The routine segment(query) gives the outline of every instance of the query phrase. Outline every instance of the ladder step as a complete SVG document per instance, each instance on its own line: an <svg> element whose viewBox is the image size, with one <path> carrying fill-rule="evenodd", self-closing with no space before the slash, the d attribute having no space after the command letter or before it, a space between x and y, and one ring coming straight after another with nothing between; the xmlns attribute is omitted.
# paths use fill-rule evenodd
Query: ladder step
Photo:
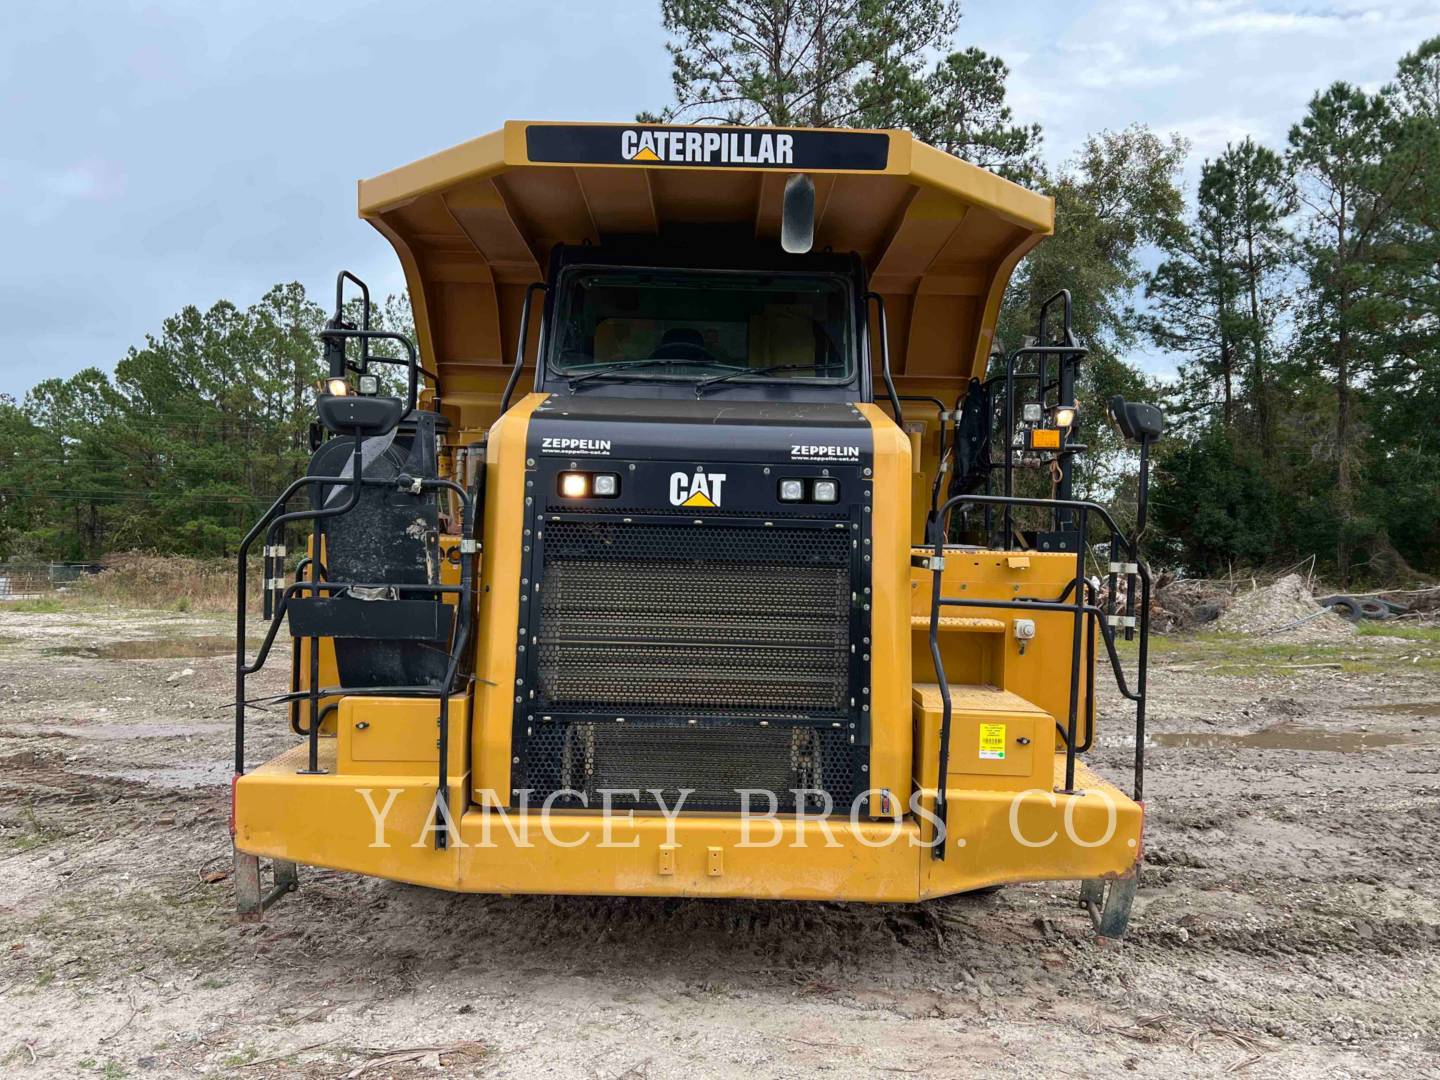
<svg viewBox="0 0 1440 1080"><path fill-rule="evenodd" d="M939 631L947 632L994 633L1003 634L1006 628L1005 623L998 619L978 617L950 616L941 616L938 621ZM929 616L912 614L911 621L912 628L928 629L930 622Z"/></svg>

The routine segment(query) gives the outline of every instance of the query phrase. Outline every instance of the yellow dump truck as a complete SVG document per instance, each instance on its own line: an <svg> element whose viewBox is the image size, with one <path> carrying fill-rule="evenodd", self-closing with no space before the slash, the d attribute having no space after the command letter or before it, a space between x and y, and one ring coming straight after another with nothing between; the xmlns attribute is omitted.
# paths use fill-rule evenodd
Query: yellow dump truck
<svg viewBox="0 0 1440 1080"><path fill-rule="evenodd" d="M254 916L297 883L300 863L452 890L904 902L1032 880L1072 879L1100 934L1124 932L1140 861L1148 570L1104 507L1070 497L1083 425L1117 422L1145 459L1162 423L1154 407L1115 400L1109 418L1079 416L1073 392L1085 351L1071 332L1068 295L1047 302L1034 341L1003 354L994 338L1001 300L1017 262L1053 229L1052 201L898 132L510 122L503 129L359 184L359 213L394 245L414 309L414 339L373 325L366 286L342 273L323 341L326 364L311 465L252 529L239 556L233 829L240 910ZM1083 764L1096 739L1097 666L1134 710L1135 770L1125 793ZM247 724L279 722L247 682L289 637L290 687L282 702L296 743L264 764L246 759ZM248 606L261 608L264 644L247 652ZM246 586L259 556L263 600ZM1048 497L1020 497L1025 476Z"/></svg>

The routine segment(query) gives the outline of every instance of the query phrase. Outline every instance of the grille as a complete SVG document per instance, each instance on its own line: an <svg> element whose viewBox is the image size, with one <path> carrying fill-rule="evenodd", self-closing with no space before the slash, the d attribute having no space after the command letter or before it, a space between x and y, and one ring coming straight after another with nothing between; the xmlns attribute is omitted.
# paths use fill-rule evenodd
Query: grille
<svg viewBox="0 0 1440 1080"><path fill-rule="evenodd" d="M739 810L739 789L771 791L780 810L825 806L826 792L838 811L846 811L863 777L864 747L856 744L852 701L852 530L849 522L772 527L574 519L546 522L537 530L535 614L528 680L535 694L516 710L517 787L530 789L532 800L571 790L557 805L600 805L608 788L615 806L656 810L655 789L671 808L686 790L685 809ZM763 813L770 800L754 795L749 805Z"/></svg>
<svg viewBox="0 0 1440 1080"><path fill-rule="evenodd" d="M659 722L575 722L542 724L530 738L531 766L529 784L537 799L558 791L568 792L552 805L600 807L604 791L611 791L611 805L622 808L661 809L653 793L658 790L667 808L675 809L682 791L688 791L682 809L740 809L742 789L774 793L777 810L794 811L800 798L806 807L823 807L827 792L837 812L847 812L856 792L856 749L843 729L740 726L713 721L693 726ZM770 800L758 794L748 797L751 811L766 812Z"/></svg>
<svg viewBox="0 0 1440 1080"><path fill-rule="evenodd" d="M707 527L581 521L548 523L543 532L544 552L536 646L537 706L556 711L622 710L680 715L714 711L774 717L833 715L847 709L850 654L849 533L842 529Z"/></svg>

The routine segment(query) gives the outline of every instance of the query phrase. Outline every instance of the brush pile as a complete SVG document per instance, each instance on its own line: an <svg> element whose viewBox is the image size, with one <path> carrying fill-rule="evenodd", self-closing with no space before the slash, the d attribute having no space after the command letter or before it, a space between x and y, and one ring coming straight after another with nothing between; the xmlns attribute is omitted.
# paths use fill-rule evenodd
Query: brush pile
<svg viewBox="0 0 1440 1080"><path fill-rule="evenodd" d="M1250 635L1281 642L1314 642L1344 640L1354 633L1354 627L1344 619L1321 606L1312 594L1304 578L1297 574L1289 574L1270 584L1237 595L1213 626L1220 631Z"/></svg>

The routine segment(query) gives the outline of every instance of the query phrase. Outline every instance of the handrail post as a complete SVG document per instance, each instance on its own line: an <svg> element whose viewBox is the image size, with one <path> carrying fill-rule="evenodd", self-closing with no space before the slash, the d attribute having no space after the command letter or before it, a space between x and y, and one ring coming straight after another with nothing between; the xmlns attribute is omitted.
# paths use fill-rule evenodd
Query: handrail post
<svg viewBox="0 0 1440 1080"><path fill-rule="evenodd" d="M949 687L939 644L938 632L943 582L944 532L937 531L934 539L933 558L931 565L932 583L931 614L929 633L929 645L941 701L942 716L939 734L938 770L935 796L936 841L931 850L932 858L943 860L948 839L948 801L946 795L952 710Z"/></svg>
<svg viewBox="0 0 1440 1080"><path fill-rule="evenodd" d="M882 364L882 377L892 408L894 419L897 426L904 430L903 412L895 388L891 371L887 316L883 298L878 292L870 291L865 294L864 300L867 304L872 301L876 304L878 319L878 331Z"/></svg>
<svg viewBox="0 0 1440 1080"><path fill-rule="evenodd" d="M1078 536L1073 601L1074 612L1067 723L1065 782L1062 793L1075 794L1074 776L1075 772L1076 743L1078 734L1079 676L1085 613L1085 557L1088 510L1082 505L1078 511Z"/></svg>
<svg viewBox="0 0 1440 1080"><path fill-rule="evenodd" d="M508 409L510 399L517 384L524 364L532 306L532 296L537 291L548 291L549 286L545 281L528 283L523 298L515 359L500 400L498 415L503 415ZM537 337L537 368L543 359L540 354L543 343L543 325L542 332Z"/></svg>
<svg viewBox="0 0 1440 1080"><path fill-rule="evenodd" d="M1016 351L1007 360L1005 382L1004 427L1002 434L1002 443L1004 455L1003 486L1002 494L1006 499L1014 496L1013 462L1014 418L1014 390L1015 368L1023 351ZM1003 515L1004 550L1010 550L1013 536L1013 520L1011 504L1005 503Z"/></svg>
<svg viewBox="0 0 1440 1080"><path fill-rule="evenodd" d="M463 549L473 545L475 531L482 516L486 476L484 460L476 473L474 489L461 491L461 532L462 546L461 587L453 646L440 689L437 784L435 850L445 850L448 846L449 807L448 776L449 731L449 698L463 652L468 643L473 603L474 581L472 564L479 553ZM488 441L488 432L477 444L481 455L485 453Z"/></svg>
<svg viewBox="0 0 1440 1080"><path fill-rule="evenodd" d="M1144 776L1146 711L1148 688L1149 619L1151 582L1148 571L1141 569L1141 604L1136 686L1136 699L1134 789L1134 797L1137 802L1143 801L1144 793L1143 781Z"/></svg>

